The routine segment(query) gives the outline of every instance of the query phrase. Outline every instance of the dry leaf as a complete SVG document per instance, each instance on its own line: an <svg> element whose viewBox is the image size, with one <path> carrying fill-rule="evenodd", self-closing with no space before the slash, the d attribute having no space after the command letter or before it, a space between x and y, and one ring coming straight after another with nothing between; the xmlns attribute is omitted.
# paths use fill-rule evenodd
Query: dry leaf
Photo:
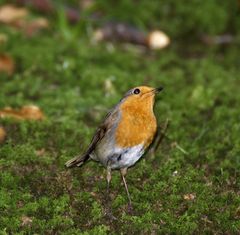
<svg viewBox="0 0 240 235"><path fill-rule="evenodd" d="M186 200L194 200L196 197L196 195L191 193L190 194L186 194L182 197Z"/></svg>
<svg viewBox="0 0 240 235"><path fill-rule="evenodd" d="M0 54L0 73L3 72L9 74L7 75L12 75L14 71L15 67L14 61L13 60L9 55L5 54Z"/></svg>
<svg viewBox="0 0 240 235"><path fill-rule="evenodd" d="M21 218L22 224L21 222L21 226L30 226L31 225L33 220L32 219L31 217L26 216L22 216Z"/></svg>
<svg viewBox="0 0 240 235"><path fill-rule="evenodd" d="M39 107L32 105L28 105L30 106L24 106L19 110L15 110L10 107L7 107L1 110L0 111L0 118L4 118L9 117L22 120L24 119L27 120L40 120L44 119L44 115L40 109Z"/></svg>
<svg viewBox="0 0 240 235"><path fill-rule="evenodd" d="M49 27L49 23L47 19L43 18L38 18L34 20L30 22L28 22L26 23L24 28L23 28L25 33L26 33L27 36L31 36L36 33L43 29L45 29Z"/></svg>
<svg viewBox="0 0 240 235"><path fill-rule="evenodd" d="M40 149L35 151L36 155L40 157L44 155L46 151L44 148Z"/></svg>
<svg viewBox="0 0 240 235"><path fill-rule="evenodd" d="M35 34L40 31L40 30L45 29L49 27L49 23L47 19L43 18L38 18L30 21L24 20L26 19L21 19L17 21L13 24L10 26L13 26L18 29L23 31L24 34L28 36L31 36Z"/></svg>
<svg viewBox="0 0 240 235"><path fill-rule="evenodd" d="M44 118L44 116L42 112L39 107L32 105L28 105L30 106L23 106L21 110L20 111L21 115L24 117L26 118L24 119L29 119L40 120Z"/></svg>
<svg viewBox="0 0 240 235"><path fill-rule="evenodd" d="M0 143L1 143L5 140L6 134L6 132L4 128L0 126Z"/></svg>
<svg viewBox="0 0 240 235"><path fill-rule="evenodd" d="M27 9L23 8L18 8L12 5L5 5L0 8L0 22L7 24L10 24L15 22L20 19L25 18L28 14L28 13Z"/></svg>
<svg viewBox="0 0 240 235"><path fill-rule="evenodd" d="M39 18L31 20L25 19L27 18L26 16L30 13L24 8L18 8L12 5L6 5L0 8L0 22L4 23L21 30L28 36L31 36L39 31L39 30L44 29L49 27L49 23L47 19L43 18Z"/></svg>

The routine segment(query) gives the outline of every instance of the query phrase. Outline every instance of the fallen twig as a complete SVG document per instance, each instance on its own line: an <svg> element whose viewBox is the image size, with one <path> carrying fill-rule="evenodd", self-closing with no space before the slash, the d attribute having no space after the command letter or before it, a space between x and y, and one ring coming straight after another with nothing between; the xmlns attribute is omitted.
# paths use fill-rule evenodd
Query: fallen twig
<svg viewBox="0 0 240 235"><path fill-rule="evenodd" d="M149 33L146 33L132 26L130 26L126 24L120 23L107 23L102 27L96 30L94 33L93 39L96 41L109 41L126 42L139 45L142 45L151 49L161 49L169 45L170 41L169 37L163 32L158 30L153 31Z"/></svg>
<svg viewBox="0 0 240 235"><path fill-rule="evenodd" d="M153 145L149 151L150 155L153 157L159 147L163 139L165 138L171 141L172 141L171 146L174 147L183 153L183 154L188 155L189 155L189 153L175 141L174 141L168 136L167 136L166 132L169 126L169 119L166 119L166 120L162 128L160 126L158 133L156 137Z"/></svg>
<svg viewBox="0 0 240 235"><path fill-rule="evenodd" d="M173 141L172 146L175 147L183 153L183 154L188 155L189 153L184 149L176 142L174 142Z"/></svg>
<svg viewBox="0 0 240 235"><path fill-rule="evenodd" d="M154 149L154 153L156 152L160 145L163 139L166 135L167 128L169 127L169 119L167 118L162 129L160 129L160 135L159 135L157 140L156 138L156 143Z"/></svg>
<svg viewBox="0 0 240 235"><path fill-rule="evenodd" d="M167 118L162 128L160 127L158 127L158 131L156 137L152 146L149 151L150 155L153 156L154 156L154 155L159 147L163 139L166 135L166 132L169 125L169 119Z"/></svg>
<svg viewBox="0 0 240 235"><path fill-rule="evenodd" d="M212 36L204 35L201 39L204 43L210 45L214 45L229 44L234 42L234 38L233 35L228 34L224 34L222 35Z"/></svg>

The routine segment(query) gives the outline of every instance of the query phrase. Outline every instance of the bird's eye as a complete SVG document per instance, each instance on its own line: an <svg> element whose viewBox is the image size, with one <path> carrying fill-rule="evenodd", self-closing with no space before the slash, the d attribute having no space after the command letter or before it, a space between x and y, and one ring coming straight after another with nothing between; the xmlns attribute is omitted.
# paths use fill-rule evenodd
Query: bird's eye
<svg viewBox="0 0 240 235"><path fill-rule="evenodd" d="M140 93L140 89L136 88L133 92L135 94L139 94Z"/></svg>

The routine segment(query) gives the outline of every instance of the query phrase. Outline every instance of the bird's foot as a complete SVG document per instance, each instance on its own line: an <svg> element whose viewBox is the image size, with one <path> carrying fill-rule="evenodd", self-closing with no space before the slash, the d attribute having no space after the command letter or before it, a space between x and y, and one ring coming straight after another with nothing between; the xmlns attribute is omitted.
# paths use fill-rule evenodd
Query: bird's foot
<svg viewBox="0 0 240 235"><path fill-rule="evenodd" d="M117 219L112 213L112 211L108 210L104 212L106 213L104 214L111 222L117 220Z"/></svg>
<svg viewBox="0 0 240 235"><path fill-rule="evenodd" d="M133 207L131 203L129 203L128 206L128 213L131 215L133 215L134 211Z"/></svg>

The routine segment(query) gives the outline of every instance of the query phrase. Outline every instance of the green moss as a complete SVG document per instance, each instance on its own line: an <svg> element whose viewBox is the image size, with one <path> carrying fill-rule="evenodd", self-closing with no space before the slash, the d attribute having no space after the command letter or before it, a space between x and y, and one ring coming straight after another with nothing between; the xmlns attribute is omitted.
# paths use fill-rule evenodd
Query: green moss
<svg viewBox="0 0 240 235"><path fill-rule="evenodd" d="M152 28L159 27L169 32L173 42L171 47L158 52L144 52L113 44L111 51L105 43L93 45L85 33L96 24L86 21L74 26L67 24L61 13L51 22L53 26L48 32L43 32L31 38L27 38L15 30L3 26L0 30L8 35L8 41L0 50L10 53L16 62L16 71L12 77L0 74L0 108L11 106L16 108L29 104L38 105L47 117L41 122L0 119L0 125L6 129L8 135L6 141L0 145L0 234L157 234L210 234L215 233L238 234L240 230L239 190L240 186L240 162L239 87L240 83L239 44L238 26L239 22L239 10L234 1L227 1L221 4L214 0L204 2L194 1L188 2L164 1L154 2L142 0L137 4L133 1L114 1L115 8L111 7L112 1L97 1L88 14L92 11L102 12L105 20L112 19L123 20L135 24L140 28ZM160 124L169 118L170 124L167 134L155 156L147 155L128 172L127 179L134 207L133 216L127 212L127 196L118 171L114 172L110 189L113 215L117 217L117 221L110 221L105 214L107 205L105 172L103 167L93 162L88 162L83 168L68 170L64 168L64 163L73 156L81 153L86 149L97 126L108 110L115 104L130 87L145 84L157 87L162 84L165 88L159 97L154 110ZM193 40L201 34L216 34L225 32L235 34L235 43L225 46L208 47ZM111 81L114 90L109 93L105 86L106 79ZM23 223L24 216L32 220L27 225ZM195 195L192 200L185 199L188 194Z"/></svg>
<svg viewBox="0 0 240 235"><path fill-rule="evenodd" d="M216 34L224 32L225 29L229 27L230 21L232 24L230 29L237 30L240 20L235 18L240 13L236 1L232 1L224 2L221 4L216 0L201 2L197 0L189 1L185 1L163 0L155 2L155 1L140 0L137 5L135 2L124 0L116 2L114 1L110 1L98 0L93 10L99 9L107 15L109 19L117 19L139 25L145 28L150 26L152 28L160 28L170 33L171 36L178 37L188 37L190 32L192 37L195 34L199 35L204 33L209 34Z"/></svg>

